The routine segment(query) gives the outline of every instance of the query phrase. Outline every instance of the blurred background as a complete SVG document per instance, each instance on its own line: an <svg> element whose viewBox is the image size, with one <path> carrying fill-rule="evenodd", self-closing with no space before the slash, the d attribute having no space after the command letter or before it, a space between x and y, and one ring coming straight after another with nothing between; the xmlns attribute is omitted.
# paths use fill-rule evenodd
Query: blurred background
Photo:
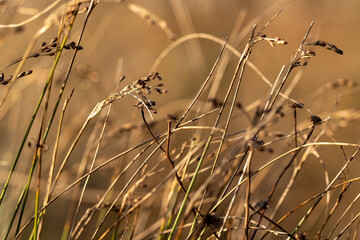
<svg viewBox="0 0 360 240"><path fill-rule="evenodd" d="M166 130L165 114L181 115L208 75L221 49L221 44L208 39L212 36L224 41L229 36L228 43L241 53L255 24L259 31L277 12L282 11L263 32L269 37L279 37L287 41L288 45L272 47L265 41L256 43L249 60L273 83L283 65L287 65L292 55L303 39L311 22L315 22L307 41L323 40L335 45L345 53L341 56L323 48L315 48L316 56L310 59L299 82L290 97L305 104L312 113L324 119L331 116L334 111L346 110L333 127L327 129L329 137L324 137L324 141L359 143L359 107L360 43L360 2L356 0L337 1L333 0L320 1L306 0L225 0L187 1L183 0L123 1L100 0L89 20L81 45L84 49L78 52L64 97L68 96L74 87L74 93L66 114L59 147L59 159L64 157L71 143L94 106L112 93L121 75L125 75L125 80L121 83L120 88L154 71L158 71L168 92L164 95L152 94L152 100L156 101L157 112L154 116L154 132L158 134ZM33 70L32 75L16 80L0 112L0 182L4 182L49 73L53 62L53 57L40 57L27 60L22 71ZM132 132L124 130L142 122L139 110L134 107L138 101L130 96L114 103L105 135L111 136L105 139L99 155L99 161L104 161L149 138L149 132L136 129ZM34 36L50 15L67 9L66 1L61 1L58 5L33 21L19 27L0 29L0 68L23 55ZM287 201L288 207L279 211L279 216L325 187L324 176L315 171L323 166L313 157L304 168L305 174L300 176L291 196ZM4 1L0 5L0 24L9 24L22 22L48 7L53 1L22 0ZM247 66L238 100L244 108L259 100L263 101L270 88L251 68ZM86 147L96 121L94 120L81 138L60 181L62 188L76 179L79 160L84 156ZM14 177L23 183L30 166L41 120L38 116L29 136ZM238 59L231 51L225 50L226 63L222 65L224 72L216 74L219 85L209 89L219 100L223 98L233 75ZM98 196L103 194L108 183L102 181L104 175L109 174L110 170L106 169L92 178L86 194L82 211L97 202ZM337 148L319 148L331 179L344 163L343 153ZM64 208L72 197L66 194L63 201L56 203L49 214L59 218L50 218L44 229L44 236L50 234L61 235L62 229L56 229L53 224L64 223L66 215L59 214L58 208ZM50 104L54 104L73 51L65 51L56 70ZM291 132L293 125L291 109L285 109L285 114L288 118L281 119L272 130L287 133ZM51 131L44 156L44 180L47 176L48 164L45 160L51 158L56 132L55 126ZM43 42L48 42L57 35L59 22L54 21L54 25L38 38L33 51ZM85 14L79 14L68 41L76 41L83 25ZM0 210L0 215L5 217L0 220L0 225L4 225L15 204L9 200ZM238 117L230 127L230 132L246 129L248 125L245 117ZM302 110L298 112L299 129L311 125L308 111ZM15 180L11 186L9 194L15 203L23 186ZM360 168L359 160L351 165L350 177L357 177L356 173ZM358 192L359 184L355 183L350 194L346 196L350 202ZM284 151L283 142L273 146L275 157ZM191 137L189 133L177 137L173 148L179 147L182 140ZM3 71L6 78L13 74L17 64ZM207 100L202 97L203 104L194 105L200 113ZM256 196L261 200L262 190L268 187L260 185ZM285 225L292 226L300 220L295 217ZM7 86L0 86L0 94L5 94ZM354 150L350 148L344 151L350 156ZM195 33L204 33L203 37L196 37ZM56 127L59 119L59 112L55 119ZM348 79L343 85L339 79ZM316 223L316 218L306 226ZM207 123L212 126L213 119ZM248 112L254 114L254 108Z"/></svg>

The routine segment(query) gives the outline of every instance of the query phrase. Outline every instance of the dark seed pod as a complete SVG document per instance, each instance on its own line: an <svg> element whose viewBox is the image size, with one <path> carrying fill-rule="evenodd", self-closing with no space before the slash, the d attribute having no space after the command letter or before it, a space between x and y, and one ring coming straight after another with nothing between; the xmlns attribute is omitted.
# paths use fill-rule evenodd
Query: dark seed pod
<svg viewBox="0 0 360 240"><path fill-rule="evenodd" d="M343 51L339 49L335 49L337 50L333 50L338 54L343 55Z"/></svg>
<svg viewBox="0 0 360 240"><path fill-rule="evenodd" d="M20 73L17 77L18 78L24 77L26 74L26 72L24 72Z"/></svg>
<svg viewBox="0 0 360 240"><path fill-rule="evenodd" d="M318 125L322 123L322 119L319 117L315 115L312 115L311 114L310 119L313 123L314 125Z"/></svg>
<svg viewBox="0 0 360 240"><path fill-rule="evenodd" d="M42 52L43 52L47 49L49 48L46 46L44 47L43 47L39 49L41 53Z"/></svg>
<svg viewBox="0 0 360 240"><path fill-rule="evenodd" d="M83 47L79 45L74 47L76 48L74 49L78 50L82 50L83 48Z"/></svg>
<svg viewBox="0 0 360 240"><path fill-rule="evenodd" d="M304 104L299 102L292 102L294 101L290 102L290 107L293 108L299 108L300 109L304 107Z"/></svg>
<svg viewBox="0 0 360 240"><path fill-rule="evenodd" d="M281 132L275 132L274 135L276 137L280 137L278 138L283 137L287 135Z"/></svg>
<svg viewBox="0 0 360 240"><path fill-rule="evenodd" d="M323 41L320 40L315 42L314 41L313 45L318 46L322 46L322 47L326 46L326 43Z"/></svg>
<svg viewBox="0 0 360 240"><path fill-rule="evenodd" d="M297 67L300 66L300 62L296 62L293 66L293 67Z"/></svg>
<svg viewBox="0 0 360 240"><path fill-rule="evenodd" d="M178 118L176 116L169 114L166 115L166 120L169 122L173 122L177 121Z"/></svg>
<svg viewBox="0 0 360 240"><path fill-rule="evenodd" d="M343 51L337 48L335 45L328 43L328 47L329 46L327 49L331 50L337 53L338 54L343 55Z"/></svg>
<svg viewBox="0 0 360 240"><path fill-rule="evenodd" d="M305 50L305 55L312 56L316 56L316 53L314 51L307 49L309 50Z"/></svg>
<svg viewBox="0 0 360 240"><path fill-rule="evenodd" d="M264 145L264 141L260 140L252 140L248 141L248 146L254 149L257 149Z"/></svg>
<svg viewBox="0 0 360 240"><path fill-rule="evenodd" d="M155 87L154 90L160 94L162 94L162 90L158 88Z"/></svg>
<svg viewBox="0 0 360 240"><path fill-rule="evenodd" d="M134 106L140 109L142 109L144 106L142 102L139 102Z"/></svg>
<svg viewBox="0 0 360 240"><path fill-rule="evenodd" d="M222 106L222 105L221 101L220 103L218 99L214 98L209 98L207 101L211 103L214 108L216 108Z"/></svg>
<svg viewBox="0 0 360 240"><path fill-rule="evenodd" d="M2 71L0 74L0 81L1 83L4 79L4 73Z"/></svg>
<svg viewBox="0 0 360 240"><path fill-rule="evenodd" d="M147 76L148 77L144 77L140 79L143 80L145 82L151 81L149 80L151 79Z"/></svg>
<svg viewBox="0 0 360 240"><path fill-rule="evenodd" d="M47 45L47 43L45 42L41 42L40 46L42 47Z"/></svg>
<svg viewBox="0 0 360 240"><path fill-rule="evenodd" d="M76 45L74 41L71 42L67 45L72 49L76 49Z"/></svg>
<svg viewBox="0 0 360 240"><path fill-rule="evenodd" d="M214 213L210 213L205 216L205 218L204 222L208 225L209 225L214 228L219 228L221 227L223 222L221 218L219 217Z"/></svg>
<svg viewBox="0 0 360 240"><path fill-rule="evenodd" d="M149 100L147 102L149 107L150 105L151 107L156 105L157 104L153 101Z"/></svg>
<svg viewBox="0 0 360 240"><path fill-rule="evenodd" d="M261 200L256 202L255 201L254 207L255 211L258 211L263 210L268 208L269 201L267 200Z"/></svg>
<svg viewBox="0 0 360 240"><path fill-rule="evenodd" d="M53 38L50 42L50 44L55 43L57 42L58 38L57 37Z"/></svg>
<svg viewBox="0 0 360 240"><path fill-rule="evenodd" d="M20 33L24 31L25 27L21 26L17 26L19 27L15 27L14 32L16 33ZM0 6L4 4L2 3L5 3L5 1L3 0L4 1L0 1Z"/></svg>
<svg viewBox="0 0 360 240"><path fill-rule="evenodd" d="M137 83L140 85L144 86L145 85L147 84L142 80L140 78Z"/></svg>

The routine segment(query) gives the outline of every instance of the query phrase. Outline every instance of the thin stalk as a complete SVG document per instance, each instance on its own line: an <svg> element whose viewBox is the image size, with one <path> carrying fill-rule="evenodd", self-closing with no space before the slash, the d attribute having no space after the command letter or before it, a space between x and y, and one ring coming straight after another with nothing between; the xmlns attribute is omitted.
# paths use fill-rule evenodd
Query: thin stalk
<svg viewBox="0 0 360 240"><path fill-rule="evenodd" d="M300 152L301 150L301 148L294 152L294 153L292 157L288 163L284 168L283 170L277 179L273 187L268 196L268 200L269 202L272 197L278 184L284 175L295 159ZM310 138L315 128L315 124L314 124L306 139L305 140L302 145L305 145Z"/></svg>
<svg viewBox="0 0 360 240"><path fill-rule="evenodd" d="M294 116L294 135L295 147L298 147L297 134L297 111L295 106L293 110Z"/></svg>
<svg viewBox="0 0 360 240"><path fill-rule="evenodd" d="M54 172L56 159L58 148L61 130L63 122L66 109L74 91L74 89L73 89L70 94L70 95L65 102L63 106L63 107L59 121L59 123L55 141L51 164L50 166L48 180L45 198L43 205L46 205L47 200L48 200L52 183ZM41 214L41 220L39 224L39 235L41 232L43 223L45 218L45 214L46 210L44 210Z"/></svg>
<svg viewBox="0 0 360 240"><path fill-rule="evenodd" d="M42 142L46 142L45 141L47 137L54 118L59 104L63 93L73 65L78 49L76 48L74 52L74 54L72 58L63 83L60 91L59 96L53 110L53 112L49 120L46 130L45 130ZM58 53L55 59L55 61L51 72L46 87L45 85L42 97L45 93L47 87L52 85L51 84L52 80L56 66L60 58L61 53L64 47L77 15L80 4L78 4L73 14L73 17L69 25L68 30L64 37L63 41L58 50ZM89 16L95 6L94 1L92 0L89 7L82 30L78 39L77 44L79 46L83 35L86 24ZM48 190L47 196L45 200L45 205L48 200L50 196L49 192ZM34 119L36 114L35 114L34 113L33 119ZM37 113L38 108L37 107L36 113ZM40 104L38 104L39 108ZM26 140L26 136L24 139ZM31 127L30 124L29 127ZM36 160L35 163L36 165ZM0 203L1 205L1 200Z"/></svg>
<svg viewBox="0 0 360 240"><path fill-rule="evenodd" d="M46 138L48 134L54 118L55 116L63 94L73 66L76 56L79 50L80 49L75 48L74 52L67 70L60 90L58 98L54 106L52 115L51 116L49 120L48 125L46 129L44 134L44 138ZM76 43L77 46L80 46L88 20L91 14L97 3L96 4L94 0L91 0L82 28ZM69 33L71 28L70 27L68 31Z"/></svg>
<svg viewBox="0 0 360 240"><path fill-rule="evenodd" d="M14 222L18 209L19 210L23 197L24 199L27 195L30 187L31 178L33 173L33 171L30 171L30 175L29 173L27 184L21 194L15 207L14 212L9 222L9 226L3 239L7 239L8 236L12 227L13 222ZM23 208L21 212L20 211L19 219L22 219L23 213ZM17 233L19 228L20 228L20 222L19 220L17 228L15 232L16 233ZM31 164L34 164L36 157L36 153L35 152L33 159L33 163Z"/></svg>
<svg viewBox="0 0 360 240"><path fill-rule="evenodd" d="M358 212L358 214L354 217L353 218L343 229L334 239L335 240L337 240L341 238L341 237L349 228L360 216L360 212Z"/></svg>
<svg viewBox="0 0 360 240"><path fill-rule="evenodd" d="M91 161L90 171L94 169L95 161L97 157L100 147L100 146L103 136L107 123L111 109L111 105L112 107L111 103L109 107L104 122L103 127L101 131L97 145L94 156L92 162ZM80 197L78 201L78 205L77 205L70 230L70 234L68 235L68 239L70 239L70 237L74 228L76 220L82 201L87 185L89 181L90 175L88 175L86 179L81 192Z"/></svg>
<svg viewBox="0 0 360 240"><path fill-rule="evenodd" d="M41 94L34 112L29 123L25 133L16 156L14 160L8 176L0 196L0 206L7 190L10 180L17 164L24 146L27 138L31 129L38 112L39 109L48 87L52 80L55 72L55 70L59 62L63 49L73 25L76 18L76 14L77 12L76 10L68 28L68 31L64 37L64 38L58 52L56 56L52 67L48 78L44 86L43 90Z"/></svg>
<svg viewBox="0 0 360 240"><path fill-rule="evenodd" d="M348 189L350 186L350 184L346 185L344 185L339 195L338 196L336 201L331 210L324 221L323 225L321 227L316 234L315 239L320 239L322 234L323 230L333 214L336 210L340 204L341 200L342 200L345 193ZM356 201L359 198L360 194L357 195L357 196L347 208L343 213L342 217L343 216L344 216L347 211ZM341 216L339 219L340 222L341 218ZM333 229L335 229L334 227ZM327 239L329 239L328 237ZM336 228L336 225L335 226Z"/></svg>
<svg viewBox="0 0 360 240"><path fill-rule="evenodd" d="M325 190L316 201L313 205L307 212L299 222L295 228L292 233L292 235L296 233L296 232L302 225L309 216L313 211L325 195L328 189L329 190L335 182L349 165L358 153L359 153L360 149L359 147L351 157L346 163L343 167L337 174L326 188Z"/></svg>
<svg viewBox="0 0 360 240"><path fill-rule="evenodd" d="M241 67L240 78L237 87L234 94L234 99L236 99L240 86L244 68L250 52L251 50L252 43L252 39L254 35L255 28L256 26L255 25L251 34L248 42L240 58L239 59L236 69L233 75L232 80L226 94L221 107L218 114L209 137L208 141L211 141L214 134L214 130L218 125L227 101L229 97L234 84ZM220 154L227 128L228 128L232 112L234 108L234 100L233 99L233 103L231 107L230 112L228 115L227 123L221 139L213 165L211 170L211 174L212 174L217 164L218 159ZM195 224L196 218L195 218L193 222L193 226ZM206 154L207 148L206 151L204 150L203 154ZM210 143L211 142L207 142L207 144ZM221 236L221 232L220 230L220 234Z"/></svg>
<svg viewBox="0 0 360 240"><path fill-rule="evenodd" d="M356 203L360 196L360 194L358 194L353 201L349 204L345 210L342 210L343 213L342 214L338 219L336 223L331 230L328 235L327 239L330 239L331 236L334 232L336 228L340 223L345 216L353 205ZM348 186L347 184L346 186ZM319 235L320 237L320 234Z"/></svg>
<svg viewBox="0 0 360 240"><path fill-rule="evenodd" d="M76 145L84 131L86 127L92 118L90 115L83 124L80 130L69 149L59 169L57 174L54 179L53 184L52 188L51 186L50 195L48 196L51 196L55 188L61 174L62 173L67 162Z"/></svg>
<svg viewBox="0 0 360 240"><path fill-rule="evenodd" d="M241 163L242 163L246 156L247 156L247 159L243 168L244 170L238 181L237 187L235 189L230 203L227 209L222 225L220 231L220 235L221 235L225 227L226 223L228 219L237 195L240 189L240 183L248 179L246 178L244 178L246 171L247 167L248 169L248 164L250 163L253 153L253 151L249 149L247 149L244 154L242 159L239 164L238 166L239 168Z"/></svg>
<svg viewBox="0 0 360 240"><path fill-rule="evenodd" d="M61 54L64 47L66 43L70 30L71 30L76 17L76 12L75 12L68 28L68 31L64 38L57 54L54 61L53 66L51 70L48 78L45 84L41 95L32 117L30 121L14 161L2 191L0 198L0 206L4 197L9 184L13 173L17 164L21 153L24 146L29 133L32 126L41 104L47 90L52 81L55 71L57 65L60 59ZM7 231L9 232L21 203L25 199L27 199L27 197L33 172L38 159L36 154L35 154L26 185L23 190L20 196L12 217L10 223L9 227ZM26 201L24 201L20 216L19 221L16 232L17 233L19 229L23 213L25 207ZM5 237L5 239L7 238L8 232Z"/></svg>
<svg viewBox="0 0 360 240"><path fill-rule="evenodd" d="M104 121L98 141L95 152L93 158L90 168L90 171L94 169L95 163L96 158L97 158L100 147L103 137L104 133L109 117L111 111L112 103L110 103ZM87 185L89 181L90 175L88 175L83 186L80 197L78 201L78 204L74 214L72 224L70 230L70 235L69 233L68 238L69 240L71 235L72 237L72 232L74 229L76 220L82 201ZM114 94L116 92L120 84L121 79L115 88Z"/></svg>
<svg viewBox="0 0 360 240"><path fill-rule="evenodd" d="M244 223L245 235L245 239L248 240L249 238L249 226L250 220L249 216L250 204L251 183L251 162L253 155L254 150L252 147L249 152L248 163L246 170L246 173L248 177L247 182L247 188L245 200L245 218Z"/></svg>
<svg viewBox="0 0 360 240"><path fill-rule="evenodd" d="M162 240L166 239L167 235L167 234L162 233L166 231L170 228L173 219L177 200L178 200L180 189L176 180L174 180L172 184L171 189L169 196L171 196L168 203L167 210L164 215L163 222L159 230L159 233L158 240Z"/></svg>
<svg viewBox="0 0 360 240"><path fill-rule="evenodd" d="M35 205L35 216L34 220L33 237L31 237L35 240L37 240L38 232L39 213L40 195L40 189L41 173L41 169L42 163L41 165L42 153L42 146L40 145L37 146L37 151L38 165L38 169L37 184L36 188ZM39 138L38 143L40 143L40 140L42 131L40 130Z"/></svg>
<svg viewBox="0 0 360 240"><path fill-rule="evenodd" d="M43 206L40 210L40 211L44 211L47 207L66 193L71 189L78 184L89 175L99 170L118 159L123 156L137 149L142 146L151 142L152 141L151 145L155 142L151 139L149 139L128 149L117 155L107 160L106 161L87 173L82 176L72 183L61 192L55 196L50 199L47 204ZM209 112L196 117L185 122L179 126L180 128L196 121L214 112L219 109L214 109ZM31 217L24 225L16 236L15 239L17 239L20 235L31 222L33 221L34 217ZM162 138L166 136L166 134L162 134L156 138ZM124 169L125 171L126 169L131 166L129 166ZM122 174L121 173L118 177L122 176ZM177 130L173 129L172 132ZM162 141L160 145L163 143Z"/></svg>
<svg viewBox="0 0 360 240"><path fill-rule="evenodd" d="M83 228L83 230L95 213L95 212L101 205L105 200L106 198L120 178L121 177L125 174L130 166L150 147L151 147L154 142L148 144L145 148L141 150L139 154L124 168L122 172L117 175L117 176L112 182L103 196L98 202L95 206L94 209L84 221L85 222ZM76 235L75 240L81 234L81 230L77 231L80 227L81 223L81 221L79 221L73 232L73 234L72 238L74 238L76 232L79 231ZM97 167L85 174L86 177L87 176L94 172ZM125 190L125 188L118 194L121 196ZM104 219L107 215L107 213L104 213ZM113 205L108 208L112 210ZM80 179L84 179L83 175Z"/></svg>
<svg viewBox="0 0 360 240"><path fill-rule="evenodd" d="M186 202L189 196L196 179L197 176L199 172L204 159L205 159L207 151L209 147L213 136L211 135L210 135L206 144L204 148L204 150L196 168L196 169L189 185L186 193L180 208L176 217L171 231L169 235L168 240L171 240L174 234L176 227L178 224L183 211L185 210L185 208Z"/></svg>

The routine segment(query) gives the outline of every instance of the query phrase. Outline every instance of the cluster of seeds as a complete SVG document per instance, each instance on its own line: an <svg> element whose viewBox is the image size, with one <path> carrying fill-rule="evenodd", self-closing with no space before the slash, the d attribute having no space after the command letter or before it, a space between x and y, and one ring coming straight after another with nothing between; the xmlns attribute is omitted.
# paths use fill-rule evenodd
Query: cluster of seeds
<svg viewBox="0 0 360 240"><path fill-rule="evenodd" d="M33 53L33 57L37 57L41 55L46 55L51 56L55 55L57 44L58 46L58 38L56 37L49 42L51 43L42 42L39 49ZM83 48L81 45L77 46L75 42L73 41L68 44L66 44L64 45L64 49L68 50L72 49L73 50L82 50Z"/></svg>
<svg viewBox="0 0 360 240"><path fill-rule="evenodd" d="M162 79L157 71L153 73L147 76L135 81L128 85L118 92L113 94L104 100L98 103L93 110L89 117L89 119L93 117L106 106L114 101L127 95L131 95L139 100L139 103L135 106L140 109L144 109L145 108L155 114L157 113L156 109L154 108L156 104L155 102L147 98L144 94L151 94L152 89L153 90L160 94L168 93L166 89L162 89L163 84L159 83L160 84L152 85L151 83L156 80L161 81Z"/></svg>
<svg viewBox="0 0 360 240"><path fill-rule="evenodd" d="M321 40L320 40L313 42L306 45L307 47L308 45L324 47L326 49L333 51L338 54L343 55L343 51L335 46L335 45L329 43Z"/></svg>
<svg viewBox="0 0 360 240"><path fill-rule="evenodd" d="M1 73L0 74L0 84L5 85L6 85L10 82L13 77L13 75L11 75L5 79L5 76L3 72ZM30 70L27 70L29 71L25 71L17 75L16 79L23 77L24 77L31 74L34 71Z"/></svg>
<svg viewBox="0 0 360 240"><path fill-rule="evenodd" d="M138 80L134 87L135 90L136 88L136 92L140 98L140 102L135 106L141 109L146 108L152 111L152 113L156 114L157 112L155 108L156 103L145 96L143 92L150 95L152 90L160 94L164 94L168 92L166 91L168 90L160 88L164 85L161 83L159 83L153 86L148 83L155 80L162 81L162 78L160 77L158 72L153 72L153 73L149 75Z"/></svg>
<svg viewBox="0 0 360 240"><path fill-rule="evenodd" d="M259 41L266 41L273 47L275 47L277 45L287 45L287 41L284 41L286 40L280 38L280 37L271 38L267 37L264 33L264 35L260 35L262 36L256 38L254 42L255 43Z"/></svg>
<svg viewBox="0 0 360 240"><path fill-rule="evenodd" d="M305 66L307 65L307 59L308 59L317 55L316 54L314 50L308 49L299 48L298 51L298 56L294 62L292 66L292 67ZM302 47L314 46L318 46L323 47L328 50L330 50L338 54L343 55L343 51L335 46L335 45L329 43L321 40L319 40L314 42L306 44ZM300 60L304 60L306 61L300 62Z"/></svg>
<svg viewBox="0 0 360 240"><path fill-rule="evenodd" d="M42 56L54 56L57 50L58 40L57 36L48 43L44 42L41 42L39 49L31 53L27 56L27 59L32 58L36 58ZM18 63L24 58L21 57L14 60L0 70L0 84L5 85L9 83L13 77L12 75L8 77L5 80L5 75L3 71L9 67ZM74 43L76 42L71 42L68 44L64 45L64 49L68 50L71 49L76 50L82 50L83 48L82 46L78 46ZM22 72L15 78L20 78L31 74L32 70Z"/></svg>

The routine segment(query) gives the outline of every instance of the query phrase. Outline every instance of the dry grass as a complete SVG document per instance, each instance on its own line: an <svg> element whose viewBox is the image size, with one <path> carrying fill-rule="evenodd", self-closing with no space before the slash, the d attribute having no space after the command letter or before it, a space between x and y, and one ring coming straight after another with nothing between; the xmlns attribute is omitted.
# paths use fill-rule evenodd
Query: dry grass
<svg viewBox="0 0 360 240"><path fill-rule="evenodd" d="M355 97L359 86L350 70L354 65L351 49L355 54L358 46L349 44L343 30L332 25L330 20L307 20L316 15L320 5L308 6L284 1L253 7L250 1L230 6L219 2L200 3L175 0L159 3L120 1L78 1L42 3L31 2L35 7L24 7L19 0L13 5L5 1L0 6L0 10L6 13L11 10L14 14L1 16L0 33L3 55L0 76L1 181L0 210L0 237L4 239L321 239L357 239L359 227L359 143L356 137L360 116ZM228 16L220 20L204 17L200 14ZM332 31L344 35L336 39L327 33ZM333 62L342 62L343 66L332 67ZM294 10L300 5L304 16ZM322 15L331 19L335 13ZM296 34L291 21L296 21ZM308 8L315 11L309 16Z"/></svg>

